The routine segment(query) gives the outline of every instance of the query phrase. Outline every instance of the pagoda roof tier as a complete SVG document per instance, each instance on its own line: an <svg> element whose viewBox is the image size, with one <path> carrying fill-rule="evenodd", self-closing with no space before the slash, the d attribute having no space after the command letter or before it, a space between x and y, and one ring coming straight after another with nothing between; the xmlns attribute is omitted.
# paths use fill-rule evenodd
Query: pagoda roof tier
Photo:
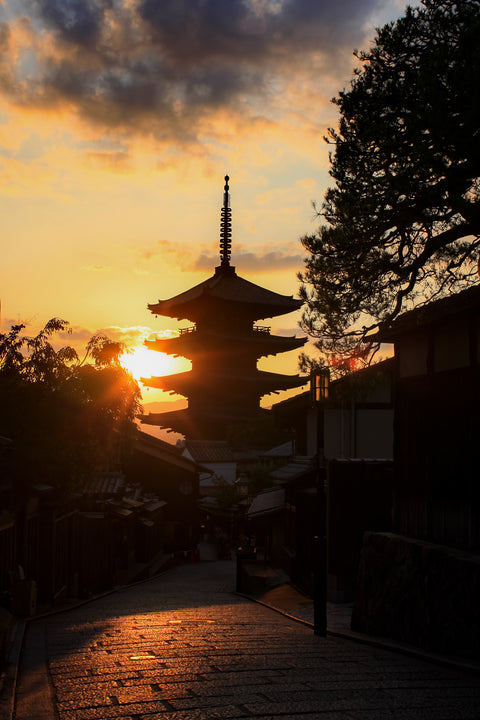
<svg viewBox="0 0 480 720"><path fill-rule="evenodd" d="M237 275L234 268L229 266L225 268L218 266L213 276L192 288L169 299L161 300L154 304L147 305L149 309L154 315L167 316L178 320L187 319L195 321L199 318L212 317L220 311L228 310L255 320L273 317L289 313L300 308L302 304L302 300L268 290L248 281Z"/></svg>
<svg viewBox="0 0 480 720"><path fill-rule="evenodd" d="M274 355L301 347L307 342L307 337L285 336L271 335L268 328L259 327L248 333L238 334L230 333L200 332L193 328L189 328L181 332L177 337L169 338L160 338L153 340L146 340L144 344L148 349L176 356L191 357L198 353L204 352L206 347L210 349L216 349L241 347L242 353L250 352L257 357Z"/></svg>
<svg viewBox="0 0 480 720"><path fill-rule="evenodd" d="M209 437L215 435L224 435L229 425L232 425L252 418L252 414L246 415L239 415L209 412L201 413L195 413L187 408L178 410L168 411L157 413L151 413L140 415L139 419L141 423L166 429L173 432L177 432L191 438ZM266 410L259 408L253 416L258 417L267 412ZM212 435L212 428L216 429Z"/></svg>
<svg viewBox="0 0 480 720"><path fill-rule="evenodd" d="M164 412L160 413L151 413L139 415L138 418L142 424L155 426L185 435L191 437L195 437L197 433L195 431L197 426L197 422L188 408Z"/></svg>
<svg viewBox="0 0 480 720"><path fill-rule="evenodd" d="M141 382L148 387L158 388L168 392L172 392L187 397L205 389L209 390L222 387L241 388L244 393L261 395L302 386L309 382L309 378L297 375L289 375L256 370L251 373L216 374L211 376L204 372L200 379L197 373L190 371L165 376L146 378L141 378Z"/></svg>

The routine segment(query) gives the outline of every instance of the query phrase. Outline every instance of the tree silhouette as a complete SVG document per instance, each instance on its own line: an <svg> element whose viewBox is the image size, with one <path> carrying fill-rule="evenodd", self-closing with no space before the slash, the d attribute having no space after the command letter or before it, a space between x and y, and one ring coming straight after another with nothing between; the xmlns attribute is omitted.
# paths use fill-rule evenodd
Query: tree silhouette
<svg viewBox="0 0 480 720"><path fill-rule="evenodd" d="M330 129L326 139L333 147L330 173L336 184L327 191L319 214L324 220L317 233L301 239L309 255L305 261L305 270L299 276L303 284L301 292L306 305L302 324L324 353L337 357L358 357L362 341L370 339L380 323L387 323L403 310L477 282L477 259L480 240L480 54L477 47L480 34L480 2L472 0L424 0L421 7L407 9L403 18L378 30L373 49L355 54L363 65L355 72L350 88L333 100L340 110L339 130ZM369 355L363 345L364 359Z"/></svg>
<svg viewBox="0 0 480 720"><path fill-rule="evenodd" d="M10 466L18 482L43 481L66 489L78 486L95 471L118 468L122 451L128 446L136 429L135 418L140 409L140 393L136 380L119 364L119 357L125 348L101 335L94 336L87 345L85 356L81 361L74 348L68 345L56 350L51 342L52 336L61 331L68 331L68 323L55 317L34 337L23 335L24 325L13 325L9 332L0 335L0 434L13 440Z"/></svg>

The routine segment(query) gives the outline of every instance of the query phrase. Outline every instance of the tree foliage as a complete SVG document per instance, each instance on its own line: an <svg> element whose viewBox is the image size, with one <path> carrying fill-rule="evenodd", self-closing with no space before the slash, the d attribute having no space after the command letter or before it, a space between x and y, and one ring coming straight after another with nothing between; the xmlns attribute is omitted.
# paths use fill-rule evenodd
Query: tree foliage
<svg viewBox="0 0 480 720"><path fill-rule="evenodd" d="M361 64L355 72L350 87L333 100L341 112L338 130L330 129L326 141L334 146L330 159L330 174L336 184L328 189L319 213L323 221L317 233L301 239L307 252L304 272L299 275L306 307L302 324L324 353L339 357L358 356L362 340L370 338L379 324L391 321L399 312L478 281L476 268L480 238L480 78L480 2L472 0L424 0L421 7L407 8L404 17L379 29L370 51L355 53ZM368 347L363 345L363 358L368 356Z"/></svg>
<svg viewBox="0 0 480 720"><path fill-rule="evenodd" d="M8 333L0 334L0 435L12 439L12 466L15 477L20 481L41 481L64 487L80 486L83 480L96 471L117 468L122 450L129 443L135 431L135 418L139 411L140 390L131 375L120 366L119 357L125 348L102 335L95 335L88 343L83 359L79 358L74 348L68 345L56 350L51 340L55 333L69 331L67 322L54 317L34 338L23 334L24 324L13 325Z"/></svg>

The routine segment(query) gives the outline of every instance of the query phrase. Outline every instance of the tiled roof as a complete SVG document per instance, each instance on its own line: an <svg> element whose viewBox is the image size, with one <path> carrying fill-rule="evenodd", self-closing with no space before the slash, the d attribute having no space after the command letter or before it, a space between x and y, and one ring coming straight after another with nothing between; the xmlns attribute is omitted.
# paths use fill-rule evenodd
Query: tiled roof
<svg viewBox="0 0 480 720"><path fill-rule="evenodd" d="M157 449L173 455L180 456L182 451L178 446L163 440L149 433L142 431L137 431L137 444L143 443Z"/></svg>
<svg viewBox="0 0 480 720"><path fill-rule="evenodd" d="M217 272L215 275L190 289L176 296L166 300L160 300L156 303L147 305L152 313L181 319L185 318L194 319L198 311L200 301L209 298L222 303L237 303L246 308L250 307L259 309L253 311L253 315L259 319L287 313L301 307L302 301L291 296L282 295L264 288L242 278L234 272Z"/></svg>
<svg viewBox="0 0 480 720"><path fill-rule="evenodd" d="M311 394L309 390L308 391L299 393L293 396L274 404L271 408L275 411L280 410L284 410L303 409L308 408L311 404ZM305 377L306 380L305 385L307 380ZM308 380L309 383L309 377Z"/></svg>
<svg viewBox="0 0 480 720"><path fill-rule="evenodd" d="M135 444L135 448L137 451L158 459L166 463L169 463L177 467L180 467L193 473L196 473L198 469L195 461L189 459L181 454L182 450L171 444L144 432L138 432Z"/></svg>
<svg viewBox="0 0 480 720"><path fill-rule="evenodd" d="M262 453L262 457L267 458L281 458L290 457L293 453L292 445L293 445L291 440L280 445L270 449Z"/></svg>
<svg viewBox="0 0 480 720"><path fill-rule="evenodd" d="M245 387L249 393L264 394L305 386L309 383L309 376L291 375L256 370L232 373L202 373L203 384L207 387L214 387L221 383L227 383ZM141 378L142 383L148 387L158 388L169 392L173 392L188 397L193 390L198 386L198 374L192 370L185 372L162 376L146 378ZM172 411L178 418L186 410ZM140 416L142 422L149 422L144 419L150 416Z"/></svg>
<svg viewBox="0 0 480 720"><path fill-rule="evenodd" d="M187 441L186 448L194 460L199 463L231 463L235 462L233 452L227 442L221 441Z"/></svg>
<svg viewBox="0 0 480 720"><path fill-rule="evenodd" d="M95 495L108 496L117 494L123 488L125 481L123 474L118 472L104 472L98 474L85 485L83 491L85 495Z"/></svg>
<svg viewBox="0 0 480 720"><path fill-rule="evenodd" d="M376 335L371 338L384 342L389 342L404 334L444 321L458 314L467 312L473 309L480 309L480 284L458 293L448 296L401 314L389 324L381 327Z"/></svg>
<svg viewBox="0 0 480 720"><path fill-rule="evenodd" d="M166 506L167 503L165 501L156 499L152 499L148 501L147 501L145 505L145 511L149 513L153 513Z"/></svg>
<svg viewBox="0 0 480 720"><path fill-rule="evenodd" d="M303 476L313 471L313 458L301 457L295 457L293 461L273 471L268 475L277 483L285 483Z"/></svg>
<svg viewBox="0 0 480 720"><path fill-rule="evenodd" d="M285 490L282 488L275 488L266 490L255 497L248 511L248 517L251 518L270 514L282 511L285 506Z"/></svg>
<svg viewBox="0 0 480 720"><path fill-rule="evenodd" d="M257 353L257 355L268 355L291 350L298 348L305 344L309 338L305 335L300 337L281 335L274 335L267 331L263 332L254 327L249 331L240 335L232 330L220 333L214 329L198 332L195 325L190 331L181 333L176 337L150 339L145 341L145 345L150 349L169 354L175 354L184 355L202 349L207 342L213 345L220 343L240 344L244 350Z"/></svg>

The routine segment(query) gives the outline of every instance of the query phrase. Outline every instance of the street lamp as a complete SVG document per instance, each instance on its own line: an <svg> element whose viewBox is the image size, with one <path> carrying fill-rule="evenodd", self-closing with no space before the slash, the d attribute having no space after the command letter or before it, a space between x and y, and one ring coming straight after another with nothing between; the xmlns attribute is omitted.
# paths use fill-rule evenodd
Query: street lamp
<svg viewBox="0 0 480 720"><path fill-rule="evenodd" d="M328 398L330 377L329 370L328 368L320 368L312 371L310 381L310 389L313 405L317 405Z"/></svg>
<svg viewBox="0 0 480 720"><path fill-rule="evenodd" d="M327 536L326 491L324 479L320 477L318 438L318 429L317 427L316 442L316 504L318 523L318 530L313 539L314 559L314 634L325 637L327 632ZM310 387L312 406L317 408L328 398L329 386L329 368L320 368L312 371L310 381Z"/></svg>

